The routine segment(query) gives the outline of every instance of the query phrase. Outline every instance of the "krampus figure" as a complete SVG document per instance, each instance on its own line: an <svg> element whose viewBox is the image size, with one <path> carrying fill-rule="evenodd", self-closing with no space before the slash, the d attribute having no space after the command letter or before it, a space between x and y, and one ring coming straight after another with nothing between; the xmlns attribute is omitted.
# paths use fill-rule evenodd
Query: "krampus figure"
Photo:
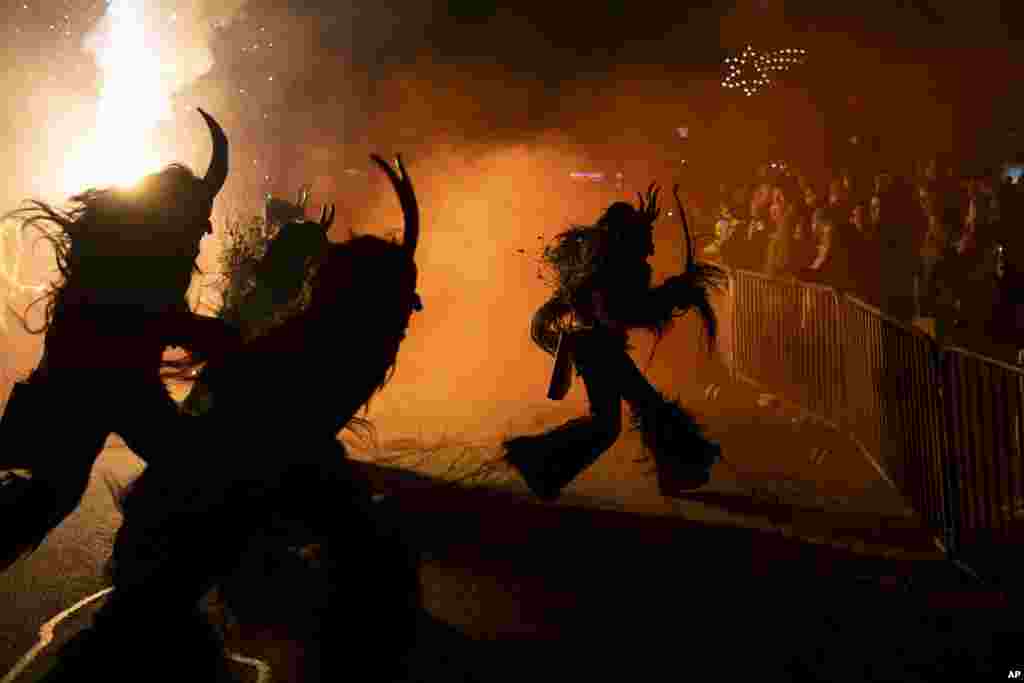
<svg viewBox="0 0 1024 683"><path fill-rule="evenodd" d="M150 463L180 457L181 415L161 380L165 348L176 345L193 351L193 360L211 359L241 346L241 338L220 320L192 315L185 300L203 235L210 232L211 206L228 173L228 140L214 118L201 111L213 139L213 157L203 178L176 164L147 177L131 188L91 189L71 198L73 208L65 212L38 201L12 214L26 226L54 226L44 234L54 246L62 279L48 294L43 356L27 382L16 384L3 418L0 469L30 469L32 478L7 475L0 490L0 570L34 547L77 506L87 486L93 463L110 433L117 432L134 452Z"/></svg>
<svg viewBox="0 0 1024 683"><path fill-rule="evenodd" d="M117 666L129 666L124 657L143 664L183 637L176 629L196 634L196 603L213 585L220 585L229 605L248 610L258 623L280 623L281 615L267 605L302 606L308 613L290 637L306 643L304 680L341 680L358 658L386 681L382 668L399 663L398 654L410 645L419 608L418 566L391 522L377 514L368 485L346 459L345 449L335 436L389 379L413 311L421 310L414 255L419 233L419 215L413 187L399 158L398 172L376 155L372 159L388 174L401 202L406 223L403 244L365 235L329 246L312 280L309 305L265 334L249 340L239 354L208 366L210 387L217 400L210 411L194 420L203 424L204 445L217 457L204 459L201 473L189 462L160 463L146 469L124 497L125 521L116 539L111 566L114 592L93 626L64 660L70 679L85 680L85 673L111 666L106 658L119 651ZM175 649L175 657L159 658L173 680L205 680L199 668L214 669L219 659L217 640L196 635L192 654ZM268 558L283 558L287 546L307 546L318 543L320 570L277 583L260 575ZM336 633L347 632L344 655L336 653ZM315 585L316 599L306 599Z"/></svg>
<svg viewBox="0 0 1024 683"><path fill-rule="evenodd" d="M226 271L227 285L218 316L226 322L237 327L245 339L250 339L267 331L303 304L301 298L312 274L327 251L329 243L327 235L335 216L335 207L323 207L319 222L304 221L304 210L309 197L308 188L300 190L298 204L268 197L265 212L266 245L256 244L260 237L253 231L246 232L236 231L228 235L230 242L222 260ZM198 416L211 408L212 396L207 383L208 373L204 367L183 404L185 411ZM254 259L253 254L260 252L261 256Z"/></svg>
<svg viewBox="0 0 1024 683"><path fill-rule="evenodd" d="M633 426L641 432L643 442L658 462L659 470L670 474L676 489L697 488L710 480L710 468L719 458L719 445L705 439L694 419L675 401L667 399L651 386L628 355L627 332L631 329L648 329L660 338L675 318L694 308L702 316L710 342L716 338L716 317L708 299L710 289L720 286L725 274L716 266L694 261L692 245L681 206L676 195L687 249L684 272L651 289L652 270L646 259L654 253L653 224L660 212L657 206L658 189L652 184L638 209L623 201L612 204L594 226L575 227L557 236L556 243L545 250L545 259L557 276L557 293L535 313L530 330L534 343L557 359L548 396L560 400L568 389L572 364L585 383L591 415L570 421L541 435L517 437L506 442L506 460L519 471L534 494L551 501L581 472L617 441L621 427L621 402L624 398L631 408Z"/></svg>

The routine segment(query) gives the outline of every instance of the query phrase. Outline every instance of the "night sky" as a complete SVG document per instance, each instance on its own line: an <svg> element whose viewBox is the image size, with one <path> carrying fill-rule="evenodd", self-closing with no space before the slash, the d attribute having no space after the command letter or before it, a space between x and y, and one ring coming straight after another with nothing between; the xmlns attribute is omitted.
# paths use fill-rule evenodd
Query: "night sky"
<svg viewBox="0 0 1024 683"><path fill-rule="evenodd" d="M189 0L183 4L164 0L137 4L169 12L179 9L216 28L203 32L213 65L173 95L181 111L198 103L218 112L235 128L239 148L265 147L262 177L287 175L301 145L366 145L386 137L411 145L442 136L481 143L529 139L553 129L584 144L595 144L649 127L638 142L669 144L676 124L693 126L695 153L709 157L744 133L729 130L745 121L751 140L730 151L746 165L782 146L802 144L799 122L815 113L834 138L875 135L909 145L962 155L980 145L1006 147L1005 133L1016 127L1021 105L1013 87L1021 60L1022 12L1011 3L862 2L855 5L823 4L806 0L646 5L622 1L584 3L518 2L514 8L483 0L299 2ZM6 137L24 146L24 127L40 123L40 106L53 118L66 97L93 99L102 79L83 43L106 8L105 2L33 0L9 3L0 63L7 91ZM712 87L723 77L723 60L749 44L759 51L792 48L808 49L808 64L785 75L771 91L744 103L740 94ZM673 97L678 103L664 123L646 109L665 111ZM636 104L631 117L625 100ZM831 165L827 155L816 164Z"/></svg>

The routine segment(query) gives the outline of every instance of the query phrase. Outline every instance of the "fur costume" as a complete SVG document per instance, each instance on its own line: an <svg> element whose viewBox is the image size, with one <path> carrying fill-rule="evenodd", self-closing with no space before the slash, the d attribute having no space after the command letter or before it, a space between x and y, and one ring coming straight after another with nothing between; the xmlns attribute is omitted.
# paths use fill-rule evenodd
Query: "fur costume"
<svg viewBox="0 0 1024 683"><path fill-rule="evenodd" d="M308 285L311 277L329 247L327 234L333 223L335 212L334 206L323 208L318 222L304 220L304 209L309 196L308 189L300 189L299 202L294 204L267 196L264 223L228 228L227 233L228 243L222 255L222 267L225 273L225 287L218 317L239 329L244 339L250 339L263 334L308 303ZM208 386L209 372L205 367L199 374L183 405L184 410L191 415L202 415L211 408L213 398Z"/></svg>
<svg viewBox="0 0 1024 683"><path fill-rule="evenodd" d="M697 487L707 482L711 466L720 458L718 445L705 439L697 422L678 404L653 388L628 355L628 329L647 329L660 339L676 318L695 308L703 320L709 341L713 343L717 331L716 318L709 301L709 291L722 285L725 274L714 265L696 262L678 196L688 254L683 273L654 288L650 287L651 269L646 260L653 252L652 225L658 215L656 187L650 186L646 202L641 195L639 209L622 202L612 204L595 226L575 227L557 236L555 244L544 250L545 259L555 274L556 292L536 313L531 324L531 339L548 354L569 353L577 374L585 381L591 415L575 419L539 435L517 437L506 441L506 460L519 471L537 497L551 500L616 441L621 431L621 400L630 406L633 428L640 432L644 444L658 462L664 490ZM561 383L553 378L553 390Z"/></svg>
<svg viewBox="0 0 1024 683"><path fill-rule="evenodd" d="M43 235L54 247L62 280L48 291L42 361L26 383L15 386L2 421L3 448L0 469L23 468L31 471L31 478L8 483L0 497L5 519L19 520L0 529L0 570L33 548L77 506L86 489L92 465L110 433L117 432L136 454L148 462L177 457L186 434L178 408L162 382L165 348L177 345L210 359L239 347L241 340L219 320L194 315L188 308L186 296L203 234L209 232L212 203L226 180L228 169L228 140L218 123L201 109L213 141L212 160L203 178L181 165L172 165L126 189L88 190L71 198L72 208L63 212L39 201L13 214L26 227L55 226ZM185 370L191 360L177 365Z"/></svg>
<svg viewBox="0 0 1024 683"><path fill-rule="evenodd" d="M310 283L309 305L266 333L248 340L240 352L209 365L208 384L216 400L210 410L195 419L202 446L214 454L198 477L193 461L162 463L147 469L123 496L124 523L117 536L109 571L116 591L95 624L97 643L117 643L131 634L145 614L171 615L183 623L205 592L215 585L235 614L286 620L291 634L302 642L316 670L306 680L340 680L343 672L328 667L348 667L355 657L386 681L386 671L412 643L421 598L416 560L395 524L373 508L369 485L350 464L336 433L359 422L356 414L389 379L413 312L421 309L414 256L419 233L419 214L412 185L399 159L400 175L376 155L373 160L387 172L404 209L405 235L402 244L366 235L328 246ZM340 619L352 627L345 630L359 641L340 663L329 645ZM292 546L321 545L319 568L303 568ZM267 565L291 566L285 581L278 583ZM361 320L358 335L337 321L351 317ZM316 596L306 591L320 585Z"/></svg>

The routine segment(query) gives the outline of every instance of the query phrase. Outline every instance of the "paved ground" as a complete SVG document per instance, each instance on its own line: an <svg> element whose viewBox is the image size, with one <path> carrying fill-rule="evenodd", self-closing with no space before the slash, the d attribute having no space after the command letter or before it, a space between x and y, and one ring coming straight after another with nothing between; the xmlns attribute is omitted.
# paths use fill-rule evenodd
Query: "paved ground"
<svg viewBox="0 0 1024 683"><path fill-rule="evenodd" d="M508 492L443 490L402 473L374 472L382 488L403 490L394 510L406 520L426 557L422 572L431 619L424 619L422 648L415 654L418 680L508 681L530 679L652 680L668 675L715 681L754 677L772 680L885 681L988 680L1024 663L1012 661L1024 633L1007 598L960 583L948 564L933 560L885 559L786 538L780 534L617 512L532 503ZM288 680L302 654L283 627L244 625L232 631L231 646L267 664L277 680ZM238 663L255 681L258 669Z"/></svg>
<svg viewBox="0 0 1024 683"><path fill-rule="evenodd" d="M688 399L722 441L734 469L720 468L710 486L681 500L662 499L647 464L634 462L639 450L628 439L581 478L558 505L527 501L519 484L499 473L469 489L445 485L408 471L368 467L380 490L392 491L393 509L409 526L424 555L422 578L427 596L420 649L414 655L410 680L656 680L667 676L706 680L753 678L805 681L908 681L1005 679L1010 668L1024 668L1024 637L1010 596L966 585L860 455L839 436L801 420L784 405L756 408L757 393L730 385L715 400ZM109 449L102 458L84 504L31 559L0 578L0 674L35 644L39 625L106 586L100 571L119 520L103 479L126 479L139 470L139 462L124 450ZM295 680L300 651L282 625L241 624L228 633L232 648L269 666L275 680ZM392 443L384 453L425 473L461 477L497 453L495 444L439 444L437 448ZM84 625L102 598L69 616L35 665L45 667L61 639ZM237 671L257 681L259 668L239 662Z"/></svg>

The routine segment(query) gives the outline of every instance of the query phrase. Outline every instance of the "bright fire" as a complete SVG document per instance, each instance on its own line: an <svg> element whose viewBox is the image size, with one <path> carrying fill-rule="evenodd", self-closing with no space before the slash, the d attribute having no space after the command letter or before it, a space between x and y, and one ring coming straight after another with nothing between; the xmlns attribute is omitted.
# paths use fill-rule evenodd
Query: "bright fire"
<svg viewBox="0 0 1024 683"><path fill-rule="evenodd" d="M153 133L157 124L171 117L170 93L164 79L173 74L174 65L161 61L156 39L147 35L144 3L137 0L111 0L107 10L105 35L97 53L98 65L102 73L102 87L97 107L96 122L93 128L72 150L64 169L61 188L66 195L88 188L115 185L129 185L148 173L158 170L161 164L153 149Z"/></svg>

